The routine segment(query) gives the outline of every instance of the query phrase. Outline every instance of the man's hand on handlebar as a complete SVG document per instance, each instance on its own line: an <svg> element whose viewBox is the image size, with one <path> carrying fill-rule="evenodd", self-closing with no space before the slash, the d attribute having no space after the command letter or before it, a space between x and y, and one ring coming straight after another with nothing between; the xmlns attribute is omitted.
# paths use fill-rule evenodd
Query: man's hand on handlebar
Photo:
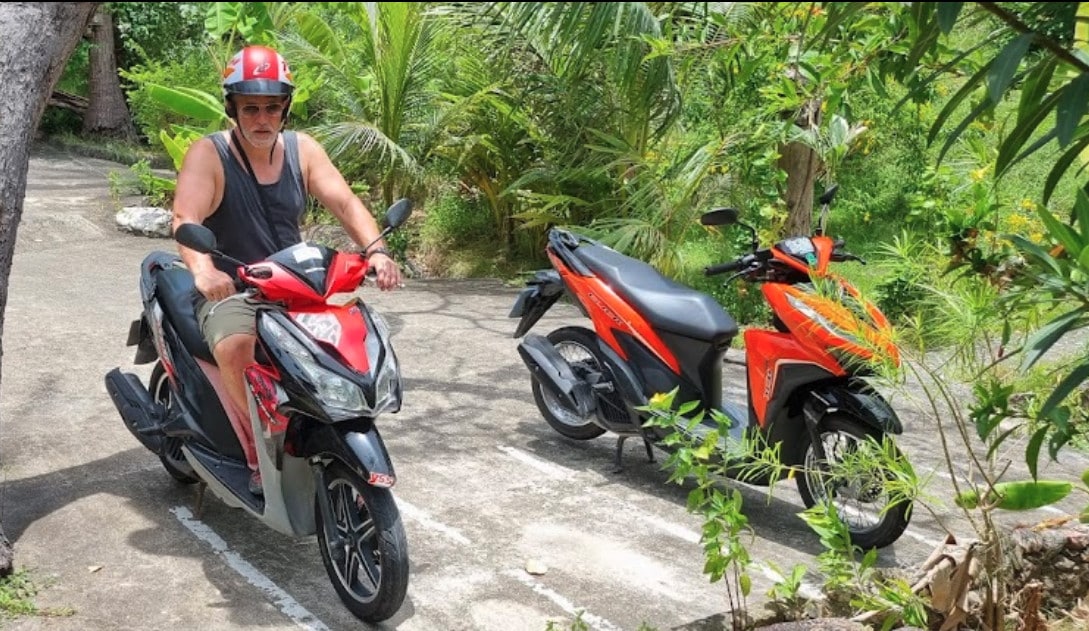
<svg viewBox="0 0 1089 631"><path fill-rule="evenodd" d="M238 292L233 279L227 274L215 268L210 268L193 275L196 289L210 302L217 302L225 299Z"/></svg>
<svg viewBox="0 0 1089 631"><path fill-rule="evenodd" d="M396 262L390 257L383 253L375 253L369 257L368 262L375 273L377 286L382 290L387 290L404 286L400 269Z"/></svg>

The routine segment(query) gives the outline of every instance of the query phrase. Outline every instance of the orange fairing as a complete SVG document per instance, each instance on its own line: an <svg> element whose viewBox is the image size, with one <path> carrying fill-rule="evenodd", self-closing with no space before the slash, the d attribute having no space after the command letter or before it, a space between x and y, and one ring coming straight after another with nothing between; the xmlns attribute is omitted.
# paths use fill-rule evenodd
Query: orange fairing
<svg viewBox="0 0 1089 631"><path fill-rule="evenodd" d="M813 285L800 285L766 284L761 288L770 306L799 341L813 352L823 355L831 353L840 363L853 371L863 364L891 361L895 366L899 366L900 359L891 328L886 318L874 304L862 298L854 288L844 280L829 275L822 278L815 278Z"/></svg>
<svg viewBox="0 0 1089 631"><path fill-rule="evenodd" d="M834 246L834 242L830 237L822 236L809 237L814 249L814 260L807 264L784 252L777 247L772 248L772 254L775 259L796 270L814 276L826 276Z"/></svg>
<svg viewBox="0 0 1089 631"><path fill-rule="evenodd" d="M843 376L847 373L831 356L823 352L815 352L804 346L791 334L759 329L747 329L744 334L750 393L753 406L758 422L762 425L766 423L767 407L775 392L776 381L779 377L784 366L795 364L808 364L817 366L836 376Z"/></svg>
<svg viewBox="0 0 1089 631"><path fill-rule="evenodd" d="M618 342L613 334L613 330L620 330L633 336L640 341L676 373L680 372L679 361L661 340L643 316L597 277L583 277L570 270L559 257L549 250L548 255L555 269L558 270L564 282L579 299L594 324L594 328L603 340L623 359L628 360L627 353Z"/></svg>

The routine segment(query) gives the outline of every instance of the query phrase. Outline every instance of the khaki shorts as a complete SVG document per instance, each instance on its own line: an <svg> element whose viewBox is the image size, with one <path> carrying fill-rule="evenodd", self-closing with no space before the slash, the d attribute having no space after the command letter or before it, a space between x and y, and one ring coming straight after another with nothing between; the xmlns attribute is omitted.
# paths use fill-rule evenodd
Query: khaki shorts
<svg viewBox="0 0 1089 631"><path fill-rule="evenodd" d="M242 294L237 294L218 302L211 302L199 296L195 305L197 320L202 334L211 351L219 342L232 335L243 334L252 336L256 335L256 314L259 308L281 308L277 305L249 298Z"/></svg>

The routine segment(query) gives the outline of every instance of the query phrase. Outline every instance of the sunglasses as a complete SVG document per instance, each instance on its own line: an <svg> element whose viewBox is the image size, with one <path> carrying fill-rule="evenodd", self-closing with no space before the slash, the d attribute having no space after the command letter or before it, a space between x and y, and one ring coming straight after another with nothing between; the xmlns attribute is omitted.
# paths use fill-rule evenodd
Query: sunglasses
<svg viewBox="0 0 1089 631"><path fill-rule="evenodd" d="M278 117L284 112L285 106L283 103L271 103L263 106L253 104L245 105L239 108L240 113L247 118L252 118L258 116L262 111L267 115L271 117Z"/></svg>

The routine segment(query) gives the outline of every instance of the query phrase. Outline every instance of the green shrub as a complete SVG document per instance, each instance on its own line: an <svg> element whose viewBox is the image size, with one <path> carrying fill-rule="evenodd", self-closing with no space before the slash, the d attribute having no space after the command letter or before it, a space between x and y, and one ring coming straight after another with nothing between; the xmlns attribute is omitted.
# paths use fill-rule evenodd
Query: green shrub
<svg viewBox="0 0 1089 631"><path fill-rule="evenodd" d="M146 86L153 84L171 87L183 87L207 91L212 94L219 94L219 71L203 49L191 46L180 49L170 60L148 60L129 69L121 71L122 77L130 83L127 94L130 111L137 127L150 144L157 146L161 145L159 138L161 130L169 130L172 124L188 124L192 122L172 112L151 97Z"/></svg>
<svg viewBox="0 0 1089 631"><path fill-rule="evenodd" d="M451 193L445 193L427 205L426 213L421 232L422 238L429 243L468 246L477 242L496 239L496 233L491 214L486 205L476 200Z"/></svg>

